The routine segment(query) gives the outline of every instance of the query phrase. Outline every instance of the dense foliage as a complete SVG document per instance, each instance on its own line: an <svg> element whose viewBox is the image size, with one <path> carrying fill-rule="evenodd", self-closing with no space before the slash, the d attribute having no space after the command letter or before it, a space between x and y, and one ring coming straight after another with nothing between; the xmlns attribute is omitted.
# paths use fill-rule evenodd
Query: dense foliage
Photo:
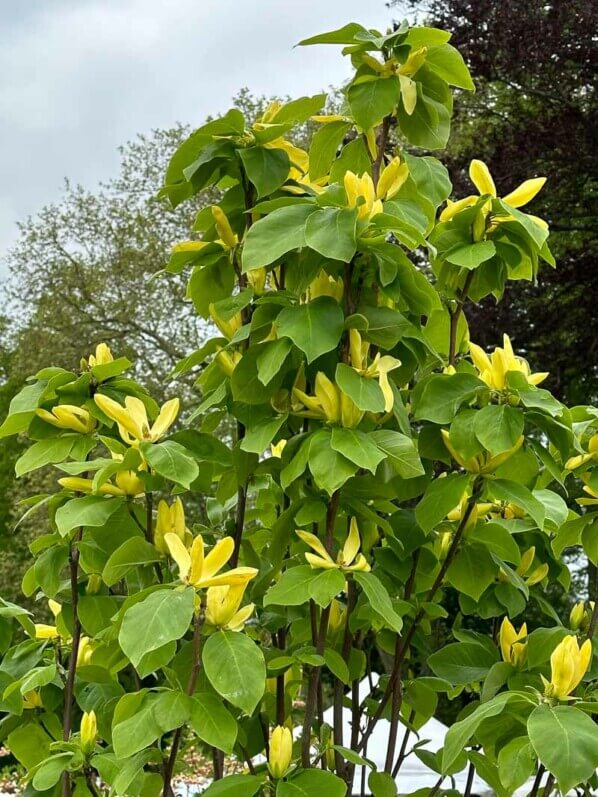
<svg viewBox="0 0 598 797"><path fill-rule="evenodd" d="M343 45L355 69L338 115L323 114L324 94L269 106L256 122L236 108L202 126L184 141L170 160L162 193L175 207L209 188L218 190L218 202L197 212L193 239L175 245L166 271L183 280L196 313L220 332L175 366L173 377L194 373L201 398L178 426L179 398L158 403L131 375L132 363L101 344L79 364L41 368L12 402L0 435L26 434L31 444L16 463L19 476L53 464L61 490L31 498L30 513L48 512L50 532L35 539L22 591L49 604L54 623L35 623L27 610L4 600L0 608L2 740L26 769L30 792L171 796L182 746L190 735L212 750L214 782L206 795L342 795L361 787L355 771L365 767L369 791L377 797L396 794L395 778L410 751L439 775L433 794L449 791L451 775L468 768L502 796L532 779L534 795L547 772L544 794L597 784L595 606L579 603L564 626L544 595L548 583L570 584L562 552L579 545L594 564L598 559L598 410L588 405L569 409L540 385L546 378L515 353L507 334L487 351L470 340L466 316L471 301L502 297L510 282L535 279L541 264L554 267L546 221L523 210L544 187L545 177L533 177L499 192L485 163L471 160L469 195L453 198L448 171L435 157L408 155L403 145L439 150L449 138L453 88L474 89L467 67L442 30L403 24L386 35L352 24L301 43ZM469 702L436 754L412 740L404 751L396 744L401 723L416 732L435 712L439 697L466 694ZM450 644L431 650L431 630L445 615L445 589L459 595ZM390 721L385 767L379 772L367 758L367 742L380 719ZM307 151L289 141L293 130L310 119L318 126ZM189 529L184 508L200 501L206 521ZM546 626L528 630L525 619L531 601L542 611ZM247 764L242 774L225 771L225 753ZM471 615L488 621L488 634L466 628ZM343 736L343 706L352 708L351 736ZM408 255L429 259L430 281ZM564 499L582 486L577 512ZM360 682L374 671L369 694L360 696ZM333 705L333 724L322 722L323 705ZM410 666L425 657L433 677Z"/></svg>

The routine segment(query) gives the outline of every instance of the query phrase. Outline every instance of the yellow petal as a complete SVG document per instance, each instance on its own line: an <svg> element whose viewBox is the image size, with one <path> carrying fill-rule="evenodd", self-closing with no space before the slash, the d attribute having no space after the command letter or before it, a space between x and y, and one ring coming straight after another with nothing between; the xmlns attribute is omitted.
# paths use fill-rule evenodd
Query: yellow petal
<svg viewBox="0 0 598 797"><path fill-rule="evenodd" d="M361 541L356 517L352 517L350 521L350 530L342 550L341 557L341 563L344 565L350 565L356 557L361 545Z"/></svg>
<svg viewBox="0 0 598 797"><path fill-rule="evenodd" d="M350 566L343 569L353 572L358 571L368 571L371 569L369 564L365 558L363 554L360 553L357 557L354 563Z"/></svg>
<svg viewBox="0 0 598 797"><path fill-rule="evenodd" d="M243 567L238 567L225 572L208 577L203 577L197 586L204 587L210 587L226 585L232 586L243 585L256 576L258 572L257 568Z"/></svg>
<svg viewBox="0 0 598 797"><path fill-rule="evenodd" d="M349 207L352 208L356 206L358 195L359 197L360 182L358 177L350 170L345 173L343 180L345 190L347 197L347 202Z"/></svg>
<svg viewBox="0 0 598 797"><path fill-rule="evenodd" d="M152 441L156 441L161 438L175 421L179 411L180 405L180 401L177 397L168 401L162 406L159 414L151 429L151 437Z"/></svg>
<svg viewBox="0 0 598 797"><path fill-rule="evenodd" d="M447 205L441 213L439 218L441 222L446 222L450 220L461 211L473 205L477 200L476 196L471 195L456 201L447 200Z"/></svg>
<svg viewBox="0 0 598 797"><path fill-rule="evenodd" d="M124 407L114 400L107 396L102 394L96 394L93 399L97 405L106 416L115 421L137 440L143 439L142 429L138 424L131 416L127 408Z"/></svg>
<svg viewBox="0 0 598 797"><path fill-rule="evenodd" d="M189 552L183 543L177 535L172 533L168 533L164 535L164 540L171 556L178 566L181 580L186 581L191 568L191 557Z"/></svg>
<svg viewBox="0 0 598 797"><path fill-rule="evenodd" d="M232 631L241 631L243 628L246 622L252 614L256 604L250 603L236 612L227 625L227 628Z"/></svg>
<svg viewBox="0 0 598 797"><path fill-rule="evenodd" d="M480 195L489 194L494 197L496 196L496 188L492 177L486 164L480 160L475 159L470 162L469 175L471 180L480 193Z"/></svg>
<svg viewBox="0 0 598 797"><path fill-rule="evenodd" d="M518 208L527 204L537 195L544 185L546 181L546 177L529 179L525 181L515 189L503 198L503 202L513 207Z"/></svg>
<svg viewBox="0 0 598 797"><path fill-rule="evenodd" d="M35 624L35 638L43 640L57 638L59 635L56 626L52 626L47 624Z"/></svg>
<svg viewBox="0 0 598 797"><path fill-rule="evenodd" d="M206 556L203 564L202 575L202 580L206 578L210 578L220 571L222 567L226 564L232 555L234 550L234 539L230 536L226 536L218 541Z"/></svg>
<svg viewBox="0 0 598 797"><path fill-rule="evenodd" d="M412 115L415 109L417 102L417 84L408 76L403 74L399 74L400 90L403 103L407 115Z"/></svg>
<svg viewBox="0 0 598 797"><path fill-rule="evenodd" d="M358 370L362 369L363 365L362 354L362 339L360 333L357 329L352 328L349 330L350 352L350 359L352 367Z"/></svg>
<svg viewBox="0 0 598 797"><path fill-rule="evenodd" d="M317 536L313 533L301 530L296 530L297 536L323 558L333 562L331 557L323 544Z"/></svg>
<svg viewBox="0 0 598 797"><path fill-rule="evenodd" d="M312 553L306 552L305 557L308 562L312 568L317 569L338 569L339 566L333 560L325 559Z"/></svg>

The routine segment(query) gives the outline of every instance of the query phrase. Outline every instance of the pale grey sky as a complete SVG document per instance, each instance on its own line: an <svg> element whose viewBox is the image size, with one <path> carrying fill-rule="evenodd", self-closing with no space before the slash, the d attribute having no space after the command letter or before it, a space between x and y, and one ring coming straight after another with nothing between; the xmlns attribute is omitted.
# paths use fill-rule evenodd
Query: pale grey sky
<svg viewBox="0 0 598 797"><path fill-rule="evenodd" d="M292 49L297 40L354 21L384 30L393 16L381 0L128 0L0 0L0 257L16 238L16 222L61 196L63 178L91 187L115 174L118 163L117 147L138 133L180 122L200 125L206 115L226 110L233 95L244 85L259 94L289 94L293 96L316 92L343 81L350 73L338 47L326 46Z"/></svg>

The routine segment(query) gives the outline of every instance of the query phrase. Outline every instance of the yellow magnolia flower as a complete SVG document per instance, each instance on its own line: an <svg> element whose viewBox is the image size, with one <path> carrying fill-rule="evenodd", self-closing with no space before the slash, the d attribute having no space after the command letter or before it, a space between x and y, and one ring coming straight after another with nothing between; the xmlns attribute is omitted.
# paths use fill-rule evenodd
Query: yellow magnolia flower
<svg viewBox="0 0 598 797"><path fill-rule="evenodd" d="M262 295L265 291L267 272L266 267L253 269L246 274L247 281L257 295Z"/></svg>
<svg viewBox="0 0 598 797"><path fill-rule="evenodd" d="M241 352L229 352L222 349L215 355L215 361L228 378L233 375L234 370L242 358Z"/></svg>
<svg viewBox="0 0 598 797"><path fill-rule="evenodd" d="M480 379L486 383L489 387L495 390L504 390L506 386L506 373L515 371L523 374L529 384L537 386L547 378L548 372L532 373L526 360L515 355L508 335L503 334L503 348L497 347L489 357L479 345L470 342L469 347L472 360L479 374Z"/></svg>
<svg viewBox="0 0 598 797"><path fill-rule="evenodd" d="M585 492L591 497L588 498L584 497L577 499L577 503L583 506L594 506L598 505L598 490L596 490L589 485L584 485L583 490Z"/></svg>
<svg viewBox="0 0 598 797"><path fill-rule="evenodd" d="M318 372L315 379L314 396L310 396L297 387L292 388L292 396L304 406L306 410L297 409L296 413L304 416L323 420L328 423L341 425L346 428L354 428L359 424L364 414L346 394L322 372Z"/></svg>
<svg viewBox="0 0 598 797"><path fill-rule="evenodd" d="M581 466L593 461L598 460L598 434L593 434L593 436L589 439L587 452L570 458L566 461L565 468L568 470L574 470Z"/></svg>
<svg viewBox="0 0 598 797"><path fill-rule="evenodd" d="M284 449L287 443L287 439L281 439L277 444L271 444L270 449L272 457L281 458Z"/></svg>
<svg viewBox="0 0 598 797"><path fill-rule="evenodd" d="M240 312L236 313L231 319L225 319L220 316L215 307L214 303L209 303L209 313L214 323L222 334L230 341L234 335L242 327L242 317Z"/></svg>
<svg viewBox="0 0 598 797"><path fill-rule="evenodd" d="M80 726L80 740L81 748L84 754L89 755L94 749L97 736L97 722L95 712L93 711L83 713Z"/></svg>
<svg viewBox="0 0 598 797"><path fill-rule="evenodd" d="M211 211L214 221L216 229L223 243L229 248L235 247L238 243L238 237L232 229L228 218L223 210L218 206L212 206Z"/></svg>
<svg viewBox="0 0 598 797"><path fill-rule="evenodd" d="M402 163L400 157L396 156L382 169L376 189L377 198L390 200L397 194L409 176L409 169L406 162Z"/></svg>
<svg viewBox="0 0 598 797"><path fill-rule="evenodd" d="M88 358L82 358L80 365L81 365L82 370L87 370L99 365L107 364L114 361L114 359L110 349L106 343L101 343L96 346L95 354L90 354Z"/></svg>
<svg viewBox="0 0 598 797"><path fill-rule="evenodd" d="M351 171L346 171L344 178L344 184L349 208L358 208L358 218L368 221L374 216L383 211L382 201L376 198L376 190L372 179L370 175L366 173L359 177Z"/></svg>
<svg viewBox="0 0 598 797"><path fill-rule="evenodd" d="M287 772L292 761L293 743L292 734L289 728L282 726L276 726L273 731L270 742L269 751L268 768L273 779L281 779Z"/></svg>
<svg viewBox="0 0 598 797"><path fill-rule="evenodd" d="M36 414L43 420L52 425L61 429L73 431L83 434L87 434L93 431L96 426L96 420L92 417L88 411L83 408L73 405L64 404L53 407L51 411L40 408L36 409Z"/></svg>
<svg viewBox="0 0 598 797"><path fill-rule="evenodd" d="M568 634L557 646L551 656L551 678L549 682L542 676L545 687L545 696L549 698L555 698L559 700L566 700L579 684L589 667L592 656L592 642L588 639L580 647L576 637Z"/></svg>
<svg viewBox="0 0 598 797"><path fill-rule="evenodd" d="M479 196L471 195L455 202L447 199L447 205L440 215L440 222L448 221L462 210L475 204L481 195L489 195L493 198L497 197L496 187L493 179L486 164L480 160L472 160L469 171L470 179L479 192ZM527 180L511 192L502 198L503 202L515 208L525 206L539 193L546 181L546 177L540 177ZM502 215L492 218L495 224L508 220L512 217ZM547 228L546 221L530 215L529 217L540 226ZM484 210L484 216L490 209L489 204Z"/></svg>
<svg viewBox="0 0 598 797"><path fill-rule="evenodd" d="M517 441L510 449L495 456L490 456L488 452L484 452L468 459L463 458L451 443L449 431L442 429L441 433L445 446L459 465L466 470L472 473L487 474L492 473L515 453L520 449L524 441L524 435L520 436Z"/></svg>
<svg viewBox="0 0 598 797"><path fill-rule="evenodd" d="M240 607L248 582L247 580L239 584L210 587L207 591L205 620L209 626L227 629L233 631L241 631L254 609L254 604L250 603L242 608Z"/></svg>
<svg viewBox="0 0 598 797"><path fill-rule="evenodd" d="M234 550L234 541L232 537L228 536L219 540L210 552L204 557L204 543L201 534L195 537L190 547L186 546L177 534L167 533L164 539L172 558L178 566L181 581L198 589L216 586L244 584L258 573L257 569L249 567L238 567L223 573L218 573L229 560Z"/></svg>
<svg viewBox="0 0 598 797"><path fill-rule="evenodd" d="M520 576L523 578L527 586L533 586L543 580L549 572L549 567L547 563L543 563L538 566L529 572L535 557L536 551L535 546L532 546L522 554L520 562L515 571ZM498 577L500 581L508 581L508 577L501 567Z"/></svg>
<svg viewBox="0 0 598 797"><path fill-rule="evenodd" d="M522 665L525 661L527 653L527 643L524 641L527 636L527 628L526 623L523 623L518 633L508 618L504 616L500 629L499 636L499 640L502 657L504 661L518 667Z"/></svg>
<svg viewBox="0 0 598 797"><path fill-rule="evenodd" d="M340 303L342 299L344 290L344 283L342 277L335 278L328 274L322 269L316 277L309 285L306 292L308 300L312 300L320 296L330 296Z"/></svg>
<svg viewBox="0 0 598 797"><path fill-rule="evenodd" d="M130 446L137 447L140 442L158 442L166 433L175 420L179 412L180 402L178 398L171 399L162 406L157 418L150 428L145 406L139 398L132 396L126 396L124 407L116 401L105 395L99 393L94 396L94 400L102 412L117 423L121 439Z"/></svg>
<svg viewBox="0 0 598 797"><path fill-rule="evenodd" d="M94 650L94 645L88 636L82 636L80 640L77 656L76 667L83 666L89 664Z"/></svg>
<svg viewBox="0 0 598 797"><path fill-rule="evenodd" d="M23 694L23 709L30 710L38 708L43 708L43 704L41 696L38 691L32 690Z"/></svg>
<svg viewBox="0 0 598 797"><path fill-rule="evenodd" d="M165 554L169 553L169 549L165 541L166 534L174 534L184 543L191 544L192 540L192 534L186 526L184 507L180 497L177 497L172 505L169 506L165 500L161 500L158 505L156 523L154 533L154 542L155 546L161 553Z"/></svg>
<svg viewBox="0 0 598 797"><path fill-rule="evenodd" d="M398 74L400 86L401 96L405 110L408 115L412 115L417 103L417 84L411 78L420 68L425 61L428 52L427 47L422 47L411 53L404 64L399 67Z"/></svg>
<svg viewBox="0 0 598 797"><path fill-rule="evenodd" d="M339 569L346 572L359 571L369 571L371 568L364 556L360 551L361 541L356 518L352 517L350 523L350 530L343 547L334 561L320 540L315 534L301 530L296 530L297 535L317 553L315 554L309 552L305 553L305 558L313 569Z"/></svg>
<svg viewBox="0 0 598 797"><path fill-rule="evenodd" d="M575 604L571 610L569 618L570 620L570 627L575 631L582 629L584 631L589 622L588 612L584 601L580 601ZM594 607L594 602L590 600L589 605L590 608L589 613L591 614Z"/></svg>
<svg viewBox="0 0 598 797"><path fill-rule="evenodd" d="M145 485L134 470L120 471L114 475L114 484L109 481L99 486L97 493L101 495L126 496L137 497L143 495L145 491ZM58 479L58 483L64 488L76 492L80 492L90 494L94 493L93 480L83 477L69 476Z"/></svg>
<svg viewBox="0 0 598 797"><path fill-rule="evenodd" d="M265 148L276 149L281 149L287 153L291 166L289 177L295 179L308 173L309 167L309 157L306 151L294 145L290 142L283 138L278 138L263 145Z"/></svg>
<svg viewBox="0 0 598 797"><path fill-rule="evenodd" d="M335 598L331 601L330 608L328 627L330 633L335 634L345 627L346 617L346 609L344 605Z"/></svg>
<svg viewBox="0 0 598 797"><path fill-rule="evenodd" d="M35 632L35 639L55 639L61 637L55 625L43 624L34 624ZM54 618L57 618L61 612L62 608L60 603L52 599L48 599L48 606Z"/></svg>
<svg viewBox="0 0 598 797"><path fill-rule="evenodd" d="M350 329L349 333L350 345L350 359L352 367L365 378L376 378L382 391L385 402L384 412L391 412L394 402L394 395L387 374L401 365L401 361L389 355L382 356L378 351L371 364L367 363L370 344L363 341L358 329Z"/></svg>

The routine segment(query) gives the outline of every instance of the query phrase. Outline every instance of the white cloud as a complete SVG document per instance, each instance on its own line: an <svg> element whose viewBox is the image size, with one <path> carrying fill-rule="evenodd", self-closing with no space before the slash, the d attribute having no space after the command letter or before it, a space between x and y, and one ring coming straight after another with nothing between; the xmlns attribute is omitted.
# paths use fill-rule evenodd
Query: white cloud
<svg viewBox="0 0 598 797"><path fill-rule="evenodd" d="M0 11L0 171L2 178L0 189L0 250L9 245L16 235L15 222L60 195L63 177L91 186L113 174L118 162L116 148L139 132L180 122L199 124L207 114L224 111L239 88L247 85L254 93L299 95L318 91L346 79L349 70L337 47L292 48L299 39L356 20L369 27L386 28L392 16L381 0L303 0L299 3L279 0L54 0L49 2L30 0L30 4L2 4Z"/></svg>

